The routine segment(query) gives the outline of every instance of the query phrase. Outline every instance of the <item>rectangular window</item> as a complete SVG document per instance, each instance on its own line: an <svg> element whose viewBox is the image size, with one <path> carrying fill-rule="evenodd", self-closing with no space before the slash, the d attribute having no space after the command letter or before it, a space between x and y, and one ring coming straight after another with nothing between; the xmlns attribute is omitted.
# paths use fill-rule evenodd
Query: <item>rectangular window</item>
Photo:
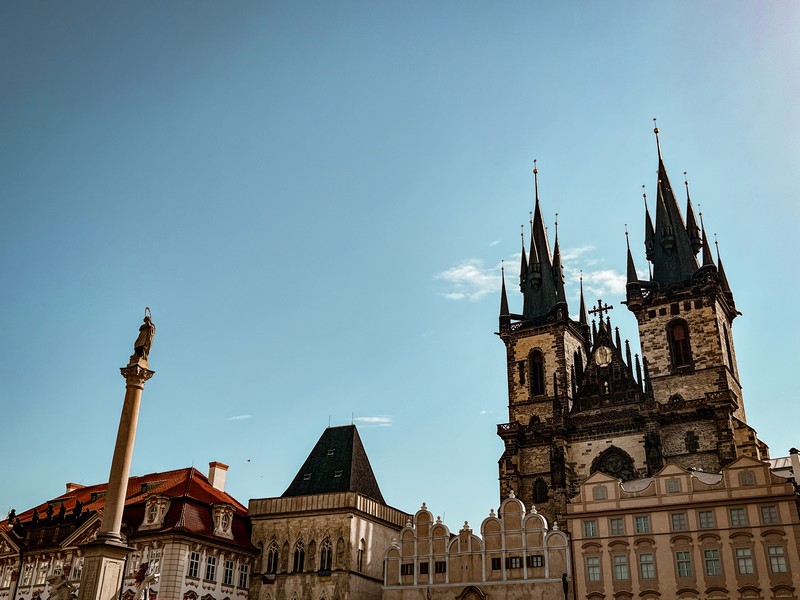
<svg viewBox="0 0 800 600"><path fill-rule="evenodd" d="M0 588L9 588L10 586L12 572L13 568L9 566L3 568L2 574L0 577Z"/></svg>
<svg viewBox="0 0 800 600"><path fill-rule="evenodd" d="M644 553L639 555L639 561L640 577L643 579L655 579L655 567L653 554L649 553Z"/></svg>
<svg viewBox="0 0 800 600"><path fill-rule="evenodd" d="M240 588L247 589L249 585L249 565L245 564L241 564L239 570L239 578L238 587Z"/></svg>
<svg viewBox="0 0 800 600"><path fill-rule="evenodd" d="M508 557L506 560L506 568L511 569L517 569L522 568L522 559L518 555L514 557Z"/></svg>
<svg viewBox="0 0 800 600"><path fill-rule="evenodd" d="M690 552L684 551L676 551L677 577L692 577L692 569L691 556Z"/></svg>
<svg viewBox="0 0 800 600"><path fill-rule="evenodd" d="M584 520L583 523L584 537L595 537L598 535L597 522L596 520Z"/></svg>
<svg viewBox="0 0 800 600"><path fill-rule="evenodd" d="M742 486L750 486L755 485L755 477L753 472L749 471L745 471L740 474L740 482Z"/></svg>
<svg viewBox="0 0 800 600"><path fill-rule="evenodd" d="M601 577L600 566L600 558L591 556L586 558L586 563L587 581L600 581Z"/></svg>
<svg viewBox="0 0 800 600"><path fill-rule="evenodd" d="M38 568L36 574L36 585L43 585L46 581L49 570L50 561L39 562Z"/></svg>
<svg viewBox="0 0 800 600"><path fill-rule="evenodd" d="M160 574L160 564L161 550L160 548L156 549L155 548L150 550L148 562L148 566L147 575Z"/></svg>
<svg viewBox="0 0 800 600"><path fill-rule="evenodd" d="M737 569L740 574L753 574L754 570L752 558L752 552L750 548L736 548Z"/></svg>
<svg viewBox="0 0 800 600"><path fill-rule="evenodd" d="M29 563L25 565L23 572L22 583L23 586L29 586L33 575L34 567L33 563Z"/></svg>
<svg viewBox="0 0 800 600"><path fill-rule="evenodd" d="M615 555L613 558L613 576L615 580L629 580L628 558L627 555Z"/></svg>
<svg viewBox="0 0 800 600"><path fill-rule="evenodd" d="M679 493L681 490L681 481L678 479L668 479L666 482L666 488L668 493Z"/></svg>
<svg viewBox="0 0 800 600"><path fill-rule="evenodd" d="M401 564L401 575L413 575L414 573L414 564L412 563Z"/></svg>
<svg viewBox="0 0 800 600"><path fill-rule="evenodd" d="M712 529L716 527L715 523L714 512L710 510L703 511L698 511L698 517L699 527L702 529Z"/></svg>
<svg viewBox="0 0 800 600"><path fill-rule="evenodd" d="M435 561L434 566L435 564L435 573L438 574L446 573L447 567L446 569L447 565L446 561Z"/></svg>
<svg viewBox="0 0 800 600"><path fill-rule="evenodd" d="M194 578L198 578L199 576L200 552L190 552L187 573L187 577Z"/></svg>
<svg viewBox="0 0 800 600"><path fill-rule="evenodd" d="M719 550L715 549L703 551L704 556L705 570L707 576L717 576L721 575L721 566L719 554Z"/></svg>
<svg viewBox="0 0 800 600"><path fill-rule="evenodd" d="M730 525L734 527L739 526L747 526L747 521L746 512L744 508L733 508L729 509L730 521Z"/></svg>
<svg viewBox="0 0 800 600"><path fill-rule="evenodd" d="M538 568L544 566L544 559L543 555L528 555L526 559L527 565L530 568Z"/></svg>
<svg viewBox="0 0 800 600"><path fill-rule="evenodd" d="M216 581L216 565L217 559L213 556L208 556L206 563L205 575L204 579L208 581Z"/></svg>
<svg viewBox="0 0 800 600"><path fill-rule="evenodd" d="M83 566L83 557L79 558L76 558L71 568L70 572L70 576L71 580L75 581L79 581L81 579Z"/></svg>
<svg viewBox="0 0 800 600"><path fill-rule="evenodd" d="M670 514L672 531L683 531L687 529L687 519L685 513L674 513Z"/></svg>
<svg viewBox="0 0 800 600"><path fill-rule="evenodd" d="M637 534L650 533L650 520L648 515L635 516L635 529Z"/></svg>
<svg viewBox="0 0 800 600"><path fill-rule="evenodd" d="M625 535L624 518L618 517L620 518L609 518L609 527L611 535Z"/></svg>
<svg viewBox="0 0 800 600"><path fill-rule="evenodd" d="M130 556L128 562L129 570L129 574L134 575L138 571L141 561L141 552L133 552Z"/></svg>
<svg viewBox="0 0 800 600"><path fill-rule="evenodd" d="M494 570L500 570L501 568L501 558L497 557L493 557L495 558L491 558L491 569Z"/></svg>
<svg viewBox="0 0 800 600"><path fill-rule="evenodd" d="M427 562L420 562L419 565L419 573L422 575L427 575L429 571L429 563Z"/></svg>
<svg viewBox="0 0 800 600"><path fill-rule="evenodd" d="M770 565L770 569L772 573L783 573L787 572L787 567L784 552L784 548L781 546L770 546L768 549L768 553Z"/></svg>
<svg viewBox="0 0 800 600"><path fill-rule="evenodd" d="M223 576L223 585L231 586L233 585L234 569L234 561L230 560L226 560L224 563Z"/></svg>
<svg viewBox="0 0 800 600"><path fill-rule="evenodd" d="M761 518L762 524L772 524L779 523L779 520L777 506L771 505L773 506L762 506L760 510L761 512Z"/></svg>

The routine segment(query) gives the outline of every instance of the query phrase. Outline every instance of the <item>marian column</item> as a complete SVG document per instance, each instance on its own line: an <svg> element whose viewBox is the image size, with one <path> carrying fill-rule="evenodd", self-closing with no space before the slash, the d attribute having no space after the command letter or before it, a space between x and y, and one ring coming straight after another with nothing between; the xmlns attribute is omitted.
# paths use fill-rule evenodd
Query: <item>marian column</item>
<svg viewBox="0 0 800 600"><path fill-rule="evenodd" d="M131 549L124 543L120 532L140 406L144 385L155 373L149 369L148 357L155 333L155 326L151 319L149 308L145 309L144 322L134 343L134 354L130 356L128 365L119 370L126 381L126 390L108 483L105 505L100 528L95 540L85 546L85 562L78 600L113 600L117 598L122 581L125 557Z"/></svg>

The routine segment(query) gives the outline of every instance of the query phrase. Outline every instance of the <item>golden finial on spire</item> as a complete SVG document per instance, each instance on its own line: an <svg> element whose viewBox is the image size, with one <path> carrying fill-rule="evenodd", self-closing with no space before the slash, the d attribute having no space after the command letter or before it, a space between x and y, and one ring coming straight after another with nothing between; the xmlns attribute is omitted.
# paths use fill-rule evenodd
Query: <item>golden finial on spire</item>
<svg viewBox="0 0 800 600"><path fill-rule="evenodd" d="M660 145L659 134L659 130L657 126L657 123L656 118L653 118L654 128L654 133L656 137L657 146L659 159L663 158L662 157Z"/></svg>
<svg viewBox="0 0 800 600"><path fill-rule="evenodd" d="M539 200L538 183L538 174L537 161L538 160L534 159L534 168L533 170L535 182L535 199L538 205Z"/></svg>
<svg viewBox="0 0 800 600"><path fill-rule="evenodd" d="M554 223L555 229L555 235L557 239L558 233L558 213L556 210L555 215L555 219Z"/></svg>
<svg viewBox="0 0 800 600"><path fill-rule="evenodd" d="M647 209L647 202L646 187L644 184L640 187L642 187L643 193L643 197L646 209Z"/></svg>

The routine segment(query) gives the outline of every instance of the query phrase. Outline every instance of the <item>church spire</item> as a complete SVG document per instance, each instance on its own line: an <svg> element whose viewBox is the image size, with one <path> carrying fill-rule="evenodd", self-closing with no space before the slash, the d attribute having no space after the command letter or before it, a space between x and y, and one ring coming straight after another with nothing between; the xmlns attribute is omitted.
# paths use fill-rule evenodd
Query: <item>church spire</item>
<svg viewBox="0 0 800 600"><path fill-rule="evenodd" d="M711 252L709 245L708 238L704 227L703 220L703 216L701 211L700 216L701 224L703 252L702 254L703 260L703 267L716 267Z"/></svg>
<svg viewBox="0 0 800 600"><path fill-rule="evenodd" d="M556 286L553 265L550 252L548 240L540 205L538 186L538 168L534 160L535 205L531 221L531 237L530 252L528 256L528 281L524 291L524 302L523 315L529 319L543 316L549 313L556 303Z"/></svg>
<svg viewBox="0 0 800 600"><path fill-rule="evenodd" d="M698 226L691 200L689 192L689 187L687 173L684 171L687 205L686 211L687 219L687 231L693 252L697 254L703 245L703 240L701 239L700 230Z"/></svg>
<svg viewBox="0 0 800 600"><path fill-rule="evenodd" d="M567 303L564 285L563 266L561 260L561 256L558 238L558 213L556 213L555 228L555 236L553 262L553 272L556 294L556 303Z"/></svg>
<svg viewBox="0 0 800 600"><path fill-rule="evenodd" d="M634 262L632 256L629 240L629 236L626 224L625 237L626 235L627 255L627 286L632 284L637 285L639 281Z"/></svg>
<svg viewBox="0 0 800 600"><path fill-rule="evenodd" d="M728 299L732 305L734 304L732 291L729 284L720 255L718 242L715 238L715 243L717 255L718 275L722 289Z"/></svg>
<svg viewBox="0 0 800 600"><path fill-rule="evenodd" d="M643 196L645 208L645 239L646 261L653 261L653 252L655 236L655 232L652 220L649 211L647 203L647 195L645 191L645 185L642 185L643 191Z"/></svg>
<svg viewBox="0 0 800 600"><path fill-rule="evenodd" d="M501 282L502 280L501 289L500 312L499 316L502 322L503 317L509 317L510 313L508 303L506 289L504 273L504 266L501 262Z"/></svg>
<svg viewBox="0 0 800 600"><path fill-rule="evenodd" d="M699 267L697 263L688 232L678 205L663 161L657 127L653 130L656 135L659 154L655 235L653 247L653 279L661 285L665 285L688 280Z"/></svg>
<svg viewBox="0 0 800 600"><path fill-rule="evenodd" d="M580 299L579 320L582 325L588 328L588 315L587 311L584 297L583 284L583 278L581 272L580 281Z"/></svg>
<svg viewBox="0 0 800 600"><path fill-rule="evenodd" d="M527 283L528 269L528 264L526 254L524 236L524 225L522 225L521 228L522 229L521 234L522 244L521 253L520 276L519 274L520 282L520 291L524 292Z"/></svg>

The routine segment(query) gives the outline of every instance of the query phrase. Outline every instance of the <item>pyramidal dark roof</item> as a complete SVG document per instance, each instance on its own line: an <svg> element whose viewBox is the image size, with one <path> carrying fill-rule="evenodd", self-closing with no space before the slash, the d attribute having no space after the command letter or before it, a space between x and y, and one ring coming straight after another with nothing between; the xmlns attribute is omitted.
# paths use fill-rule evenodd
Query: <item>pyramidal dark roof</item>
<svg viewBox="0 0 800 600"><path fill-rule="evenodd" d="M281 497L287 497L311 495L350 491L359 493L385 504L384 500L357 430L353 424L347 426L327 427L290 485Z"/></svg>

